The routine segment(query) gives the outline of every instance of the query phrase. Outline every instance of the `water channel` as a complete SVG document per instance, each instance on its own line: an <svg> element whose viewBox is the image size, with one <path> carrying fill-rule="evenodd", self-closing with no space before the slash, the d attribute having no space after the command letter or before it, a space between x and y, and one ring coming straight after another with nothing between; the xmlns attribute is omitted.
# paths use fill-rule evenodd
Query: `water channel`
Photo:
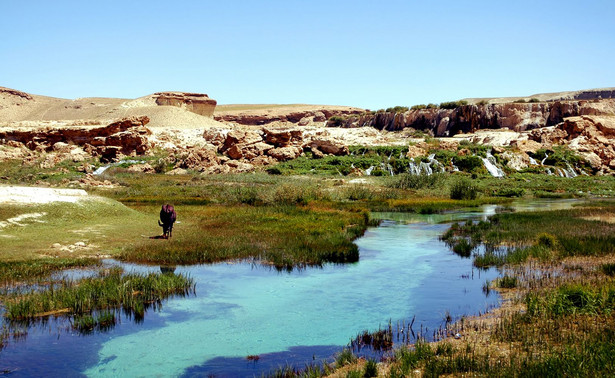
<svg viewBox="0 0 615 378"><path fill-rule="evenodd" d="M309 268L288 273L249 263L224 263L209 265L177 267L176 272L187 274L196 280L196 295L166 300L160 310L148 310L143 321L137 322L125 317L111 330L84 335L74 332L65 320L51 318L30 328L24 338L10 341L0 353L0 369L21 376L260 376L278 367L290 364L301 367L313 362L329 361L361 331L387 327L389 322L408 322L415 316L414 328L434 330L443 325L448 313L454 319L484 311L497 305L499 299L496 293L484 294L482 288L484 283L497 277L498 271L473 269L471 260L454 255L438 237L450 227L451 222L468 218L483 219L496 212L496 206L486 206L474 210L433 215L386 213L374 214L384 220L379 227L371 228L356 242L360 251L360 262L342 265L329 264L321 268ZM513 207L522 210L571 207L572 201L534 201L516 203ZM158 267L124 265L127 271L159 270ZM247 360L247 355L259 355L258 361ZM119 264L108 260L106 264Z"/></svg>

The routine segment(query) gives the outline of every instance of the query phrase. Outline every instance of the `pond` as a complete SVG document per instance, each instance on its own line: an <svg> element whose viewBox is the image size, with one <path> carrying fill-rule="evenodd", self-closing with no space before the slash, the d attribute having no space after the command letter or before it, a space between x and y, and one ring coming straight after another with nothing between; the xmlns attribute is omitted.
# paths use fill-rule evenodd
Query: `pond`
<svg viewBox="0 0 615 378"><path fill-rule="evenodd" d="M302 367L310 363L328 361L363 330L373 331L415 318L413 330L423 329L426 336L443 325L448 314L454 319L487 310L498 304L497 293L484 294L482 288L486 281L496 278L498 273L495 269L479 270L473 267L471 260L454 255L438 237L448 229L452 221L470 218L482 219L496 211L495 205L469 211L434 215L376 213L384 221L379 227L371 228L356 242L360 251L360 262L343 265L328 264L322 267L284 272L249 263L225 263L177 268L175 272L189 275L196 280L196 295L166 300L158 311L149 310L142 321L135 322L126 316L111 330L84 335L72 330L67 320L51 318L30 328L23 339L10 341L0 353L0 369L21 376L259 376L281 366L292 365ZM571 201L533 202L514 205L525 210L570 207ZM127 271L160 270L156 267L124 265ZM247 360L247 355L259 355L258 361ZM108 260L105 264L119 264Z"/></svg>

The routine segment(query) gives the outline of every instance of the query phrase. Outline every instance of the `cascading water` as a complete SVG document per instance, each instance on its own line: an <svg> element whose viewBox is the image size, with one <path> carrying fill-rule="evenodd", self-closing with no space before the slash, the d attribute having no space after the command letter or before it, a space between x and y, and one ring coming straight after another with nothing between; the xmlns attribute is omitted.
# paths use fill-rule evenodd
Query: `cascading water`
<svg viewBox="0 0 615 378"><path fill-rule="evenodd" d="M489 152L484 159L481 157L485 167L488 171L493 177L503 177L504 173L502 169L497 166L497 162L494 156Z"/></svg>
<svg viewBox="0 0 615 378"><path fill-rule="evenodd" d="M428 162L422 161L417 164L414 159L410 159L409 166L409 173L413 175L422 175L420 174L430 175L436 172L444 172L445 170L443 165L439 161L435 159L435 154L428 155Z"/></svg>
<svg viewBox="0 0 615 378"><path fill-rule="evenodd" d="M544 162L547 160L548 156L549 155L545 153L545 156L541 161L540 165L544 166Z"/></svg>

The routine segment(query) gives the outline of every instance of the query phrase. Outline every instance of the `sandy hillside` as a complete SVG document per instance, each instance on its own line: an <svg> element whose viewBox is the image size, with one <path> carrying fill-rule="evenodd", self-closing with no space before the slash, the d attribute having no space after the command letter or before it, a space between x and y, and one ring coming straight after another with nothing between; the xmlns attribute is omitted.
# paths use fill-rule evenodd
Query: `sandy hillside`
<svg viewBox="0 0 615 378"><path fill-rule="evenodd" d="M146 115L151 119L147 127L199 128L215 126L222 126L222 124L208 117L197 114L180 107L172 106L161 106L156 104L152 95L134 99L106 98L92 97L71 100L30 94L15 90L0 87L0 126L16 126L35 127L43 125L54 126L92 124L107 124L116 119L125 117Z"/></svg>

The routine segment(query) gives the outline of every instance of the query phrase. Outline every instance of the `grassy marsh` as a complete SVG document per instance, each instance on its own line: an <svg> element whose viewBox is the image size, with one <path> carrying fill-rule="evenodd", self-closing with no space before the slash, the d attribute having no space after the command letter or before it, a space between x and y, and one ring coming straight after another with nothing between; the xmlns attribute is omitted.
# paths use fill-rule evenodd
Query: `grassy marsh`
<svg viewBox="0 0 615 378"><path fill-rule="evenodd" d="M124 310L131 311L137 317L142 317L145 309L148 304L158 303L165 298L171 295L186 295L194 290L194 284L192 280L181 275L169 274L144 274L134 273L124 274L120 268L113 268L101 272L97 277L85 278L77 281L64 279L56 283L50 283L44 290L34 290L26 293L20 292L10 294L3 302L6 311L4 315L7 319L15 321L31 319L57 313L68 313L72 315L80 315L89 314L93 311L107 309L121 306ZM81 317L77 321L85 328L92 320ZM103 321L109 316L102 316Z"/></svg>

